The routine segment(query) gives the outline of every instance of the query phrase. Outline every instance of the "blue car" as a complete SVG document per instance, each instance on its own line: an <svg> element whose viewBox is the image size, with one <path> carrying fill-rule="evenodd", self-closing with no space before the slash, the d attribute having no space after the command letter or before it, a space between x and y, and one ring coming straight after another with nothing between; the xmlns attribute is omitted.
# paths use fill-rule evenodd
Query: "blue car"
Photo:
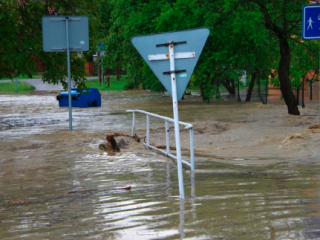
<svg viewBox="0 0 320 240"><path fill-rule="evenodd" d="M72 107L86 108L89 107L101 107L101 95L99 91L95 88L91 88L87 90L83 90L80 94L77 88L73 88L72 90L71 88L72 103ZM68 93L67 91L59 94L56 98L59 102L59 107L67 107L69 106Z"/></svg>

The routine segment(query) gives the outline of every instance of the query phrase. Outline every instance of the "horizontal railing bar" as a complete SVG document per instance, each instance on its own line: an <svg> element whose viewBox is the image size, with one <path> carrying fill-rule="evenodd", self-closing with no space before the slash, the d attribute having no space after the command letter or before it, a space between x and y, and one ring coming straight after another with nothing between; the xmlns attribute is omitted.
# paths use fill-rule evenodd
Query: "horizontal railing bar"
<svg viewBox="0 0 320 240"><path fill-rule="evenodd" d="M126 112L137 112L141 113L154 117L162 119L172 123L174 123L174 119L173 119L166 117L151 113L141 110L126 110ZM186 127L185 128L185 129L189 129L193 128L193 125L191 124L186 123L179 121L179 125L180 124Z"/></svg>
<svg viewBox="0 0 320 240"><path fill-rule="evenodd" d="M168 155L165 151L164 151L151 145L149 145L145 143L143 143L146 147L159 151L165 155L174 159L177 160L177 157L169 153ZM183 160L182 159L182 163L186 165L191 168L191 164Z"/></svg>

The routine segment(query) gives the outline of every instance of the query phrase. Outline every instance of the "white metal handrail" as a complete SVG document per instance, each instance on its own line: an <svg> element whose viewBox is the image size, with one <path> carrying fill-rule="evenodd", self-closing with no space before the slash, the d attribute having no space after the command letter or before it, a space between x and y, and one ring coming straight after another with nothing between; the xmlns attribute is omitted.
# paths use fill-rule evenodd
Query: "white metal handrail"
<svg viewBox="0 0 320 240"><path fill-rule="evenodd" d="M135 113L141 113L146 115L146 143L143 144L148 148L150 148L159 151L167 156L177 160L177 157L173 155L170 153L169 134L169 122L174 123L174 119L151 113L141 110L126 110L126 112L132 112L133 114L132 129L131 135L134 136L135 134ZM150 134L150 116L152 117L159 118L165 120L166 142L166 151L162 150L151 145L150 144L149 140ZM185 129L189 130L190 140L190 163L186 162L187 161L182 160L182 163L190 167L192 172L193 171L195 170L194 161L194 153L193 132L193 125L179 121L179 124L185 126Z"/></svg>

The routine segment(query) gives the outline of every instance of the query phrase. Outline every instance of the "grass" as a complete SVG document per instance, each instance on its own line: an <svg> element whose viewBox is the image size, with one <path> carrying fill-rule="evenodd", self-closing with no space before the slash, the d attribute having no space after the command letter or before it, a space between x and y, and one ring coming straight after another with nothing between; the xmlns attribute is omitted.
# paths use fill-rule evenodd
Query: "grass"
<svg viewBox="0 0 320 240"><path fill-rule="evenodd" d="M102 89L101 85L98 79L96 80L91 80L86 82L86 86L90 88L96 88L100 91L123 91L125 90L125 86L127 85L129 81L126 76L121 76L120 80L118 80L117 81L116 76L111 76L110 79L110 86L109 88L105 77Z"/></svg>
<svg viewBox="0 0 320 240"><path fill-rule="evenodd" d="M3 83L0 83L0 93L16 93L16 83L14 82L7 82ZM18 81L18 93L26 93L31 91L35 89L34 87L26 83Z"/></svg>
<svg viewBox="0 0 320 240"><path fill-rule="evenodd" d="M16 79L32 79L26 75L21 75ZM31 77L34 79L41 79L42 77L41 73L40 75L35 75ZM12 80L9 78L1 78L0 81L3 80ZM14 78L13 80L15 80Z"/></svg>

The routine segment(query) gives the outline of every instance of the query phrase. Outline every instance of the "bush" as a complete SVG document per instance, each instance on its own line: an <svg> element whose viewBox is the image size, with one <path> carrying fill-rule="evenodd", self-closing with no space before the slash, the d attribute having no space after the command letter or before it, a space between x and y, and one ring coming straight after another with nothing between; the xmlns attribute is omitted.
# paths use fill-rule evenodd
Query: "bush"
<svg viewBox="0 0 320 240"><path fill-rule="evenodd" d="M130 90L135 88L135 86L134 81L130 81L125 85L124 89L126 90Z"/></svg>

